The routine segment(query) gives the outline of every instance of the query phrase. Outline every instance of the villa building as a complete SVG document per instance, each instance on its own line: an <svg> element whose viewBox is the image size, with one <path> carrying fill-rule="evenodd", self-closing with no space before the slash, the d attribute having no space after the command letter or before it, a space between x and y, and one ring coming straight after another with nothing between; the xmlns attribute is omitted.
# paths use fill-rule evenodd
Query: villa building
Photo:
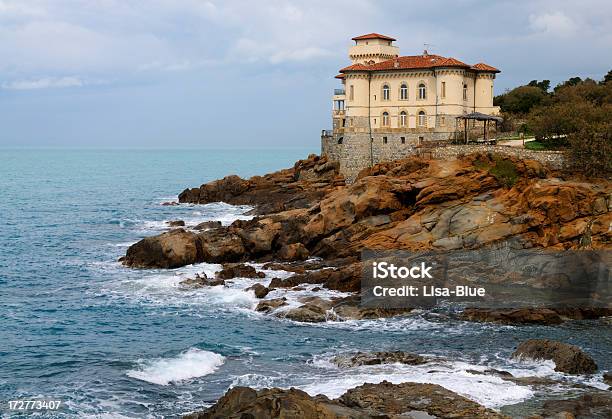
<svg viewBox="0 0 612 419"><path fill-rule="evenodd" d="M425 50L421 55L400 56L398 47L393 44L395 39L387 36L372 33L352 38L356 43L349 49L350 65L341 69L336 77L342 82L343 88L334 90L332 115L333 129L322 133L322 154L333 160L339 161L343 173L353 176L360 170L378 162L404 157L413 153L416 148L434 140L450 140L461 134L463 122L457 118L475 112L490 115L499 115L499 108L493 105L493 83L498 69L483 63L470 65L453 58L430 54Z"/></svg>

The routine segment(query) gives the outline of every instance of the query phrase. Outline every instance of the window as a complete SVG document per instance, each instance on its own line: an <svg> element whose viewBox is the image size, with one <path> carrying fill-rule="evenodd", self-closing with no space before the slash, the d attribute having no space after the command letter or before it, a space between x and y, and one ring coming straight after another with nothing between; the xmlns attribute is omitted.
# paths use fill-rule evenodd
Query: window
<svg viewBox="0 0 612 419"><path fill-rule="evenodd" d="M339 137L337 143L338 144L343 144L343 137Z"/></svg>
<svg viewBox="0 0 612 419"><path fill-rule="evenodd" d="M418 125L422 127L425 127L426 125L426 115L424 111L419 111L418 116Z"/></svg>
<svg viewBox="0 0 612 419"><path fill-rule="evenodd" d="M401 141L401 144L405 144L405 139L406 141L405 137L400 137Z"/></svg>
<svg viewBox="0 0 612 419"><path fill-rule="evenodd" d="M424 140L424 137L423 136L419 136L418 139L418 144L419 146L423 144Z"/></svg>
<svg viewBox="0 0 612 419"><path fill-rule="evenodd" d="M382 94L383 92L383 100L389 100L390 98L390 89L388 85L386 83L383 87Z"/></svg>
<svg viewBox="0 0 612 419"><path fill-rule="evenodd" d="M424 83L420 83L418 86L418 95L419 99L426 99L426 87Z"/></svg>
<svg viewBox="0 0 612 419"><path fill-rule="evenodd" d="M383 137L383 144L387 144L388 142L388 141L387 137Z"/></svg>
<svg viewBox="0 0 612 419"><path fill-rule="evenodd" d="M407 115L405 111L402 111L400 114L400 126L405 128L407 120Z"/></svg>
<svg viewBox="0 0 612 419"><path fill-rule="evenodd" d="M353 101L354 99L354 85L350 85L349 92L349 100Z"/></svg>
<svg viewBox="0 0 612 419"><path fill-rule="evenodd" d="M384 112L382 115L382 125L386 127L390 126L389 125L389 116L388 112Z"/></svg>
<svg viewBox="0 0 612 419"><path fill-rule="evenodd" d="M446 97L446 82L441 82L441 97L444 98Z"/></svg>
<svg viewBox="0 0 612 419"><path fill-rule="evenodd" d="M403 100L408 100L408 88L406 84L404 83L402 83L400 89L400 99Z"/></svg>
<svg viewBox="0 0 612 419"><path fill-rule="evenodd" d="M468 88L467 84L464 83L463 86L463 100L467 100L467 88Z"/></svg>
<svg viewBox="0 0 612 419"><path fill-rule="evenodd" d="M440 119L440 126L444 126L445 124L445 116L441 116Z"/></svg>
<svg viewBox="0 0 612 419"><path fill-rule="evenodd" d="M342 119L342 127L345 127L346 125L346 119Z"/></svg>
<svg viewBox="0 0 612 419"><path fill-rule="evenodd" d="M353 118L349 118L349 126L352 127L353 127Z"/></svg>

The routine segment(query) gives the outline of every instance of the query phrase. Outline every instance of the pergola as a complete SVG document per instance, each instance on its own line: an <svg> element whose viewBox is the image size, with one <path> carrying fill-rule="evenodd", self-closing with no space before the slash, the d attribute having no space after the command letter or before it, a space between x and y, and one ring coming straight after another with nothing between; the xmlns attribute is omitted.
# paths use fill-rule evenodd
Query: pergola
<svg viewBox="0 0 612 419"><path fill-rule="evenodd" d="M468 120L475 120L484 122L483 126L484 140L486 143L487 139L487 128L490 121L494 121L495 123L502 122L503 118L491 115L484 114L479 112L474 112L464 115L458 116L457 119L464 119L464 137L466 145L468 142Z"/></svg>

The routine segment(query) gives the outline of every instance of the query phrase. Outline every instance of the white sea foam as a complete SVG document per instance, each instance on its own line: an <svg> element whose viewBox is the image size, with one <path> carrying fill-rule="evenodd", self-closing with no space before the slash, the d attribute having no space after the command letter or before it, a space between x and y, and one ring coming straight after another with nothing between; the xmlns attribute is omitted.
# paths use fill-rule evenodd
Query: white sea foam
<svg viewBox="0 0 612 419"><path fill-rule="evenodd" d="M531 388L503 380L497 376L468 373L468 370L483 370L487 367L461 362L441 362L414 366L395 364L359 367L349 370L337 370L342 375L317 380L311 383L299 387L310 394L324 394L329 397L334 398L338 397L351 388L367 383L379 383L385 380L397 384L404 382L428 383L437 384L477 402L491 408L495 408L505 405L517 403L532 397L534 393ZM315 361L313 365L325 368L337 368L330 363Z"/></svg>
<svg viewBox="0 0 612 419"><path fill-rule="evenodd" d="M193 347L173 358L159 358L148 361L139 360L139 367L135 369L127 371L127 375L133 378L159 385L165 385L211 374L215 372L225 362L225 357L219 354L194 348Z"/></svg>

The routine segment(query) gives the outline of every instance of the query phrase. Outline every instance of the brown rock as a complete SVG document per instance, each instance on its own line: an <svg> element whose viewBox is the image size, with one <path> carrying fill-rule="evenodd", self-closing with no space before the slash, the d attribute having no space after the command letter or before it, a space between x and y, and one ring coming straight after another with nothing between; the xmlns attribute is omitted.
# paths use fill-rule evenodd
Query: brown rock
<svg viewBox="0 0 612 419"><path fill-rule="evenodd" d="M555 371L564 372L570 374L591 374L597 371L597 366L593 359L587 354L582 351L579 347L552 340L542 339L530 339L520 344L512 355L513 358L528 358L538 360L551 360L555 362Z"/></svg>
<svg viewBox="0 0 612 419"><path fill-rule="evenodd" d="M268 288L261 284L257 283L246 289L254 291L256 298L260 299L265 297L270 291Z"/></svg>
<svg viewBox="0 0 612 419"><path fill-rule="evenodd" d="M170 226L171 227L180 227L185 226L185 222L182 220L172 220L170 221L166 221L166 224Z"/></svg>
<svg viewBox="0 0 612 419"><path fill-rule="evenodd" d="M225 285L225 281L221 279L211 279L207 278L206 274L203 273L202 275L196 274L194 278L188 278L178 283L182 286L199 288L200 287Z"/></svg>
<svg viewBox="0 0 612 419"><path fill-rule="evenodd" d="M366 384L349 390L337 400L345 405L353 409L379 412L389 416L393 415L410 414L410 412L424 412L429 415L438 418L507 418L507 417L484 407L443 387L433 384L403 383L398 385L384 381L378 384Z"/></svg>
<svg viewBox="0 0 612 419"><path fill-rule="evenodd" d="M200 223L193 227L194 230L205 230L223 227L221 221L206 221L201 223Z"/></svg>
<svg viewBox="0 0 612 419"><path fill-rule="evenodd" d="M178 228L159 235L143 239L128 248L126 255L123 261L124 265L137 268L175 268L195 263L201 261L199 255L196 235L183 229Z"/></svg>
<svg viewBox="0 0 612 419"><path fill-rule="evenodd" d="M461 319L470 321L485 322L490 322L506 324L559 324L563 322L562 318L554 311L550 309L542 308L503 309L466 308L461 315Z"/></svg>
<svg viewBox="0 0 612 419"><path fill-rule="evenodd" d="M263 312L268 313L280 307L287 305L285 297L273 299L264 300L258 303L255 310L259 312Z"/></svg>
<svg viewBox="0 0 612 419"><path fill-rule="evenodd" d="M221 279L244 278L265 278L265 274L263 272L259 272L253 267L249 265L243 264L224 264L222 270L216 273L216 277Z"/></svg>
<svg viewBox="0 0 612 419"><path fill-rule="evenodd" d="M604 391L591 391L578 397L560 400L549 400L544 402L541 413L541 417L549 419L557 419L561 418L574 419L585 419L608 418L612 417L612 393Z"/></svg>
<svg viewBox="0 0 612 419"><path fill-rule="evenodd" d="M305 260L309 257L309 253L305 246L301 243L292 243L294 244L283 245L277 253L279 258L284 261L288 261Z"/></svg>

